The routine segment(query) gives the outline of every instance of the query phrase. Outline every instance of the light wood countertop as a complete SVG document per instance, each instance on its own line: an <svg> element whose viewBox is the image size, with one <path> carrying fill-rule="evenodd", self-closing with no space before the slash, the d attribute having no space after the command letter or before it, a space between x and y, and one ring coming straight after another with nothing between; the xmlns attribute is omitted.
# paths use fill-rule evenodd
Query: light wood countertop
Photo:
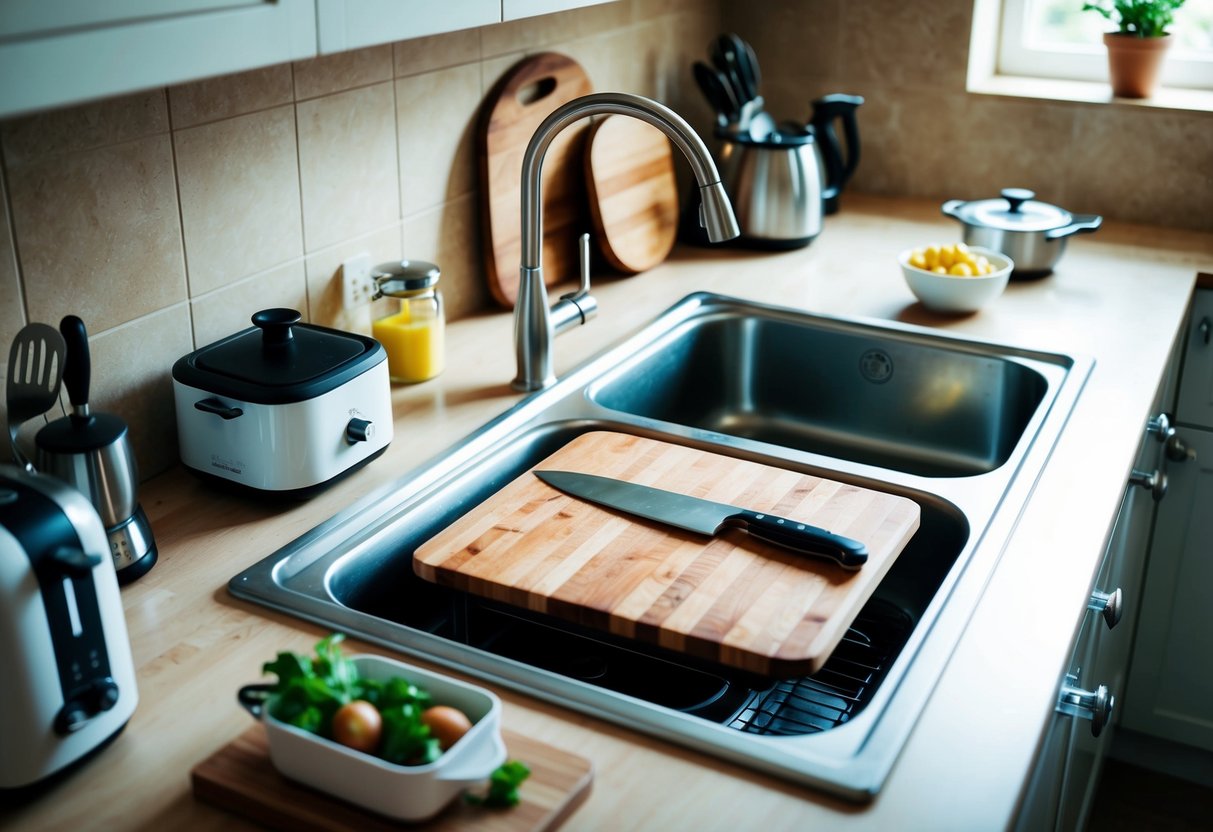
<svg viewBox="0 0 1213 832"><path fill-rule="evenodd" d="M999 828L1011 817L1043 730L1161 373L1182 322L1198 272L1213 273L1213 235L1107 223L1097 234L1072 238L1053 277L1011 285L1001 299L979 314L959 318L934 315L917 304L902 279L895 256L912 245L960 239L956 223L940 215L937 202L848 195L812 246L786 254L680 248L668 263L639 276L598 281L599 318L555 341L557 374L642 326L691 291L706 290L832 315L907 322L1014 346L1090 356L1097 361L1063 435L955 651L879 797L860 807L651 737L501 689L505 726L592 759L596 770L592 795L565 826L571 829L960 829ZM258 503L214 489L178 468L143 485L140 495L159 544L160 561L149 574L123 590L139 684L139 706L122 736L91 762L27 806L0 810L5 829L246 829L236 818L191 798L189 769L247 728L250 720L234 699L240 685L258 680L261 664L283 649L309 652L325 629L229 597L227 580L377 487L406 473L520 399L507 386L513 375L512 317L499 311L448 325L446 372L431 383L394 389L396 439L382 458L307 503ZM349 649L385 652L353 642Z"/></svg>

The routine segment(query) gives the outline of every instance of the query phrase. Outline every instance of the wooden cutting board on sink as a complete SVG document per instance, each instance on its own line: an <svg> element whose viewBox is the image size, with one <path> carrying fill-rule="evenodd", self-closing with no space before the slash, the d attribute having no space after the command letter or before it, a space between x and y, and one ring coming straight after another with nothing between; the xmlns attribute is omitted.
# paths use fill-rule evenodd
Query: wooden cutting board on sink
<svg viewBox="0 0 1213 832"><path fill-rule="evenodd" d="M812 524L866 543L869 560L856 571L759 541L736 529L710 538L595 505L552 488L528 471L423 545L414 554L414 571L425 580L763 675L784 677L811 674L821 667L919 526L920 507L909 498L638 436L596 430L579 436L534 468L596 474L774 514Z"/></svg>

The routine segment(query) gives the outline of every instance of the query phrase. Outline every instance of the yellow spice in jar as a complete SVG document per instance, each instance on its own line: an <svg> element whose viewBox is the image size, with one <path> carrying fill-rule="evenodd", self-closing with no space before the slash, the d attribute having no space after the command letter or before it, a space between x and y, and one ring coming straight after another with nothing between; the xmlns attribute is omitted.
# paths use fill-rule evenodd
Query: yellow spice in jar
<svg viewBox="0 0 1213 832"><path fill-rule="evenodd" d="M441 316L425 316L414 319L406 302L399 313L375 320L372 325L372 336L384 346L388 358L389 374L393 381L405 383L416 383L432 378L439 374L444 368L444 322Z"/></svg>

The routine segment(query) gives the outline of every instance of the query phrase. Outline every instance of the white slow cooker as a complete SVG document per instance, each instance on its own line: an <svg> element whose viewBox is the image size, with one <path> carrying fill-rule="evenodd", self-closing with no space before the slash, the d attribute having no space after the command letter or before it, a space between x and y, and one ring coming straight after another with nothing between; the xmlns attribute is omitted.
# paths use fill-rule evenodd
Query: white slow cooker
<svg viewBox="0 0 1213 832"><path fill-rule="evenodd" d="M172 372L181 462L199 473L259 490L302 497L325 487L383 453L393 436L391 393L385 349L373 338L300 322L300 313L290 309L266 309L251 316L255 326L186 355L175 363Z"/></svg>

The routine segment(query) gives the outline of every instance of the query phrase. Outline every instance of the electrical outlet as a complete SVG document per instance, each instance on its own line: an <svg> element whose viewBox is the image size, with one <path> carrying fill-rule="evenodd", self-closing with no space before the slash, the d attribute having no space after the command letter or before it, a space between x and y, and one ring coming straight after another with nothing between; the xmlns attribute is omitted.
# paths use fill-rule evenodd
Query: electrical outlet
<svg viewBox="0 0 1213 832"><path fill-rule="evenodd" d="M362 253L356 256L344 261L342 267L342 289L343 305L345 309L352 310L370 304L376 290L376 285L371 276L371 262L369 253Z"/></svg>

